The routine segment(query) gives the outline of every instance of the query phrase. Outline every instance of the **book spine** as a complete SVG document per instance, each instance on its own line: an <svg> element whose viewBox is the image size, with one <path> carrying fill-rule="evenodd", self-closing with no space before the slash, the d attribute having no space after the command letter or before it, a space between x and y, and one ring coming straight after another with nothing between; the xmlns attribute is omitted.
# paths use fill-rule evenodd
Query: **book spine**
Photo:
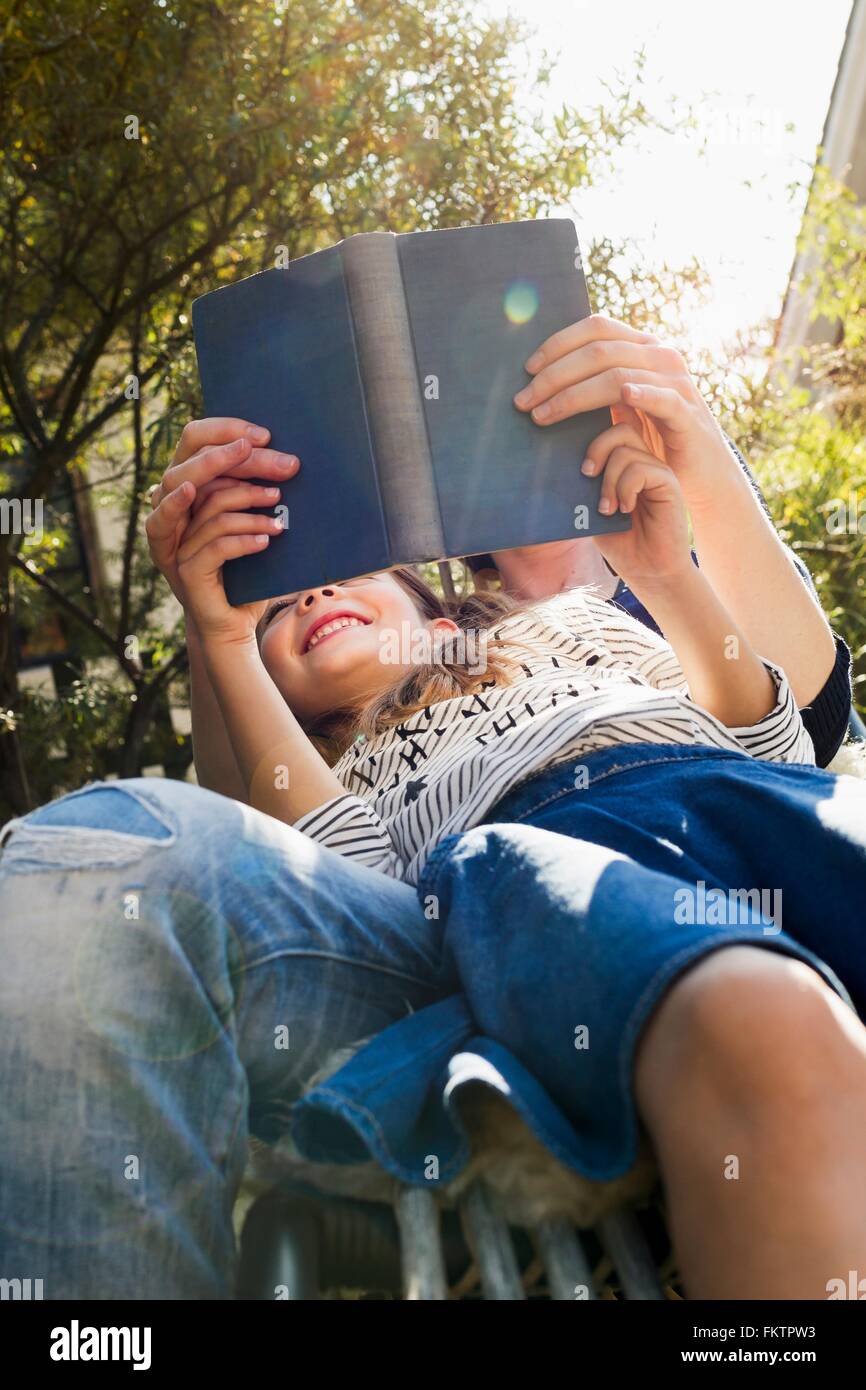
<svg viewBox="0 0 866 1390"><path fill-rule="evenodd" d="M428 437L395 235L386 232L355 234L342 244L344 274L352 313L359 370L366 402L393 564L441 559L446 551Z"/></svg>

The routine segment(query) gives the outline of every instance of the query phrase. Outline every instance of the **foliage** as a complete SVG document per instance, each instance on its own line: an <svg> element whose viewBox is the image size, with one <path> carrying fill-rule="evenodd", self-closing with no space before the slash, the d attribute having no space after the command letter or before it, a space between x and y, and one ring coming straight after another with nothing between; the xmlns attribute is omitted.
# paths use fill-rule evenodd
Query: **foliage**
<svg viewBox="0 0 866 1390"><path fill-rule="evenodd" d="M149 560L142 535L148 490L165 468L184 421L201 413L190 327L190 303L208 289L362 231L423 229L555 214L616 167L617 150L654 123L642 101L643 54L597 108L565 106L549 119L527 116L516 95L524 76L523 29L515 20L491 20L473 0L314 0L264 4L257 0L67 0L60 11L46 0L5 0L0 41L0 484L7 495L46 500L46 529L40 541L0 534L0 818L26 810L80 779L134 774L155 761L181 776L191 751L170 730L167 699L186 680L182 624ZM786 407L754 377L707 370L707 387L760 468L783 531L801 550L825 540L816 523L830 497L857 483L856 429L863 344L863 212L828 195L821 209L827 266L820 303L852 324L839 353L813 365L847 414L826 432L801 404ZM583 248L597 308L683 338L684 312L706 289L701 267L639 267L626 246L603 240ZM823 591L843 630L862 647L855 543L835 542L813 553ZM19 659L51 659L51 642L66 652L56 707L21 685ZM76 536L103 508L121 523L88 585ZM544 60L534 76L539 92L550 77ZM45 753L49 744L65 754L66 768Z"/></svg>
<svg viewBox="0 0 866 1390"><path fill-rule="evenodd" d="M37 707L19 691L16 634L34 632L50 607L55 628L85 662L100 654L114 663L117 698L99 699L111 737L91 743L88 766L97 777L112 764L125 776L141 770L151 722L185 659L179 630L159 610L166 590L150 565L141 533L149 486L161 475L183 422L200 412L190 334L190 302L212 287L358 232L385 227L398 231L536 216L563 205L612 161L617 146L649 123L636 75L597 110L562 109L551 122L523 116L514 98L522 76L521 26L485 18L477 5L452 0L293 0L291 7L231 0L67 0L61 10L43 0L7 5L0 38L0 443L6 492L46 501L53 535L34 547L17 536L0 536L0 709L7 711L0 740L0 810L20 812L44 800L54 784L28 750L38 746ZM122 532L91 587L83 582L73 540L73 514L87 522L86 498L121 518ZM79 725L59 717L72 742Z"/></svg>
<svg viewBox="0 0 866 1390"><path fill-rule="evenodd" d="M861 429L817 408L809 391L803 386L766 387L737 411L737 419L779 533L810 568L823 608L835 630L844 636L854 656L854 697L861 714L866 713L866 446Z"/></svg>
<svg viewBox="0 0 866 1390"><path fill-rule="evenodd" d="M60 796L91 781L122 774L121 756L132 694L115 679L88 674L60 688L60 699L41 690L22 689L17 712L26 764L44 800ZM167 695L157 706L141 743L141 767L162 766L168 775L183 777L191 757L190 738L173 730Z"/></svg>

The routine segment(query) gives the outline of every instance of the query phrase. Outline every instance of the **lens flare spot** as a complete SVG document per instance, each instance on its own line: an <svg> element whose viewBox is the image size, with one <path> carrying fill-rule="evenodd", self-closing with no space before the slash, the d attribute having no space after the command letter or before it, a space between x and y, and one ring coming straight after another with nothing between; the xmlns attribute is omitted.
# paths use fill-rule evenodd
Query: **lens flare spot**
<svg viewBox="0 0 866 1390"><path fill-rule="evenodd" d="M538 292L535 286L528 282L518 281L509 286L504 297L504 311L507 318L513 324L524 324L533 318L539 308L539 299Z"/></svg>

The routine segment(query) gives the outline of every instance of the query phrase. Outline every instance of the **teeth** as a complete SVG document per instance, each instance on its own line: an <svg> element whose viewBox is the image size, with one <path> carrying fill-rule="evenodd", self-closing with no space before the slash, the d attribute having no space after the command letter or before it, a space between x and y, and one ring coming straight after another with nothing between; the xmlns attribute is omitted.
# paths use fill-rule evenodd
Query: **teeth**
<svg viewBox="0 0 866 1390"><path fill-rule="evenodd" d="M362 621L356 618L342 617L327 623L318 628L307 645L306 650L310 650L317 644L319 640L327 635L344 627L353 626L357 627L365 625Z"/></svg>

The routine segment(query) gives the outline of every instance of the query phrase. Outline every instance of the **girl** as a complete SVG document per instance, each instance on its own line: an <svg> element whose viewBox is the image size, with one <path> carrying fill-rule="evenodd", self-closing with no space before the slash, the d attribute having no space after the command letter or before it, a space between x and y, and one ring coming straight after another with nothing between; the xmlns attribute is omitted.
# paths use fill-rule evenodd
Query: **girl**
<svg viewBox="0 0 866 1390"><path fill-rule="evenodd" d="M678 351L649 334L602 315L592 315L547 338L525 365L532 379L515 397L515 408L529 412L539 430L588 409L609 406L615 424L593 444L583 468L588 472L615 449L637 444L674 468L690 513L697 559L716 592L754 647L785 670L821 767L830 764L844 737L851 707L850 654L843 640L833 634L819 606L808 571L775 532L761 493L743 458L720 429ZM192 691L192 722L199 784L241 799L246 795L208 678L197 635L177 573L176 556L191 499L177 491L184 479L195 485L195 511L214 508L213 491L231 486L236 509L271 500L248 481L256 477L284 483L298 472L298 459L264 447L269 434L240 420L193 421L184 431L173 461L157 490L148 529L152 556L185 608ZM498 567L504 589L518 597L543 598L567 588L588 585L657 631L654 619L607 563L591 539L577 539L504 552L485 559Z"/></svg>
<svg viewBox="0 0 866 1390"><path fill-rule="evenodd" d="M452 611L408 570L371 575L239 608L228 607L220 579L224 560L268 545L263 518L231 511L230 488L216 493L185 531L177 566L249 803L352 861L413 885L441 940L442 964L436 982L463 990L478 1030L513 1053L568 1116L576 1137L566 1160L589 1177L610 1181L635 1163L639 1125L650 1134L666 1185L673 1239L691 1297L825 1296L831 1282L866 1256L866 1213L858 1190L866 1146L866 977L859 929L866 878L866 787L820 771L783 669L757 653L691 558L683 496L673 471L621 431L592 457L604 474L601 507L632 514L632 531L596 540L603 556L654 616L664 638L581 589L532 605L480 594ZM339 755L328 765L323 740ZM576 1052L577 1030L590 1044Z"/></svg>

